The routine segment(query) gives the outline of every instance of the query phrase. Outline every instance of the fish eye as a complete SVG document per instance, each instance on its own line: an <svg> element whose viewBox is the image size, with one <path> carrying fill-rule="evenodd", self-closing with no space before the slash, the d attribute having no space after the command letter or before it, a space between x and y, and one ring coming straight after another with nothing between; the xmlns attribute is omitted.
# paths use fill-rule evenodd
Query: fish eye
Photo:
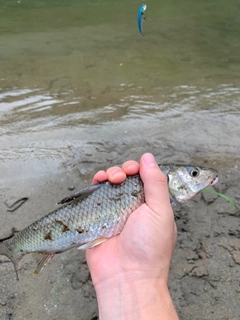
<svg viewBox="0 0 240 320"><path fill-rule="evenodd" d="M198 177L199 173L199 169L196 167L190 167L189 166L188 171L191 177L196 178L194 177Z"/></svg>

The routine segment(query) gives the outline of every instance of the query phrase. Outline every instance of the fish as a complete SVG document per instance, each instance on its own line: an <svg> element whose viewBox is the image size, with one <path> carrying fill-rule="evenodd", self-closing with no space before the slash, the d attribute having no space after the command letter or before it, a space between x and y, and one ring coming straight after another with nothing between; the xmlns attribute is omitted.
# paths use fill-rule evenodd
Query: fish
<svg viewBox="0 0 240 320"><path fill-rule="evenodd" d="M141 34L144 35L143 32L143 20L147 20L146 19L144 16L144 12L146 11L147 7L147 5L143 4L140 8L138 12L138 29Z"/></svg>
<svg viewBox="0 0 240 320"><path fill-rule="evenodd" d="M59 202L62 206L36 221L12 237L0 243L0 255L5 255L13 262L17 280L19 280L18 273L18 264L24 255L33 253L37 265L34 273L38 274L44 267L55 255L75 247L85 250L95 247L108 239L121 233L130 214L141 205L145 202L144 191L144 186L139 174L132 176L128 176L122 184L113 184L107 181L90 186L78 191L63 199ZM168 185L171 205L173 206L179 203L184 203L193 197L206 187L214 185L218 180L218 174L216 170L197 166L189 166L170 164L159 166L168 179Z"/></svg>

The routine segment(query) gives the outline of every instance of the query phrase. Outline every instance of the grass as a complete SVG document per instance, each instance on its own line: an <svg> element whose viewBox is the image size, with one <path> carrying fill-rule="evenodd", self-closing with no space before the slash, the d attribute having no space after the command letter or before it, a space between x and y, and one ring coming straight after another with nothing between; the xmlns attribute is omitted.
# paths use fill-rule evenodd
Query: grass
<svg viewBox="0 0 240 320"><path fill-rule="evenodd" d="M217 195L223 198L229 202L236 210L239 210L239 208L235 201L229 197L223 194L212 190L206 189L204 189L203 192L206 192Z"/></svg>

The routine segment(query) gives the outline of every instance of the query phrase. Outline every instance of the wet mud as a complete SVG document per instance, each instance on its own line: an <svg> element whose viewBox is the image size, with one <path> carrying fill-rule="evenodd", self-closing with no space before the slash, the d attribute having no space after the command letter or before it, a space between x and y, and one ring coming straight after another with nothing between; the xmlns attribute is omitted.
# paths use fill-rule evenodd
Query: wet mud
<svg viewBox="0 0 240 320"><path fill-rule="evenodd" d="M169 286L174 303L181 319L212 320L235 320L239 319L240 309L239 305L240 293L240 211L236 211L230 204L223 199L208 193L202 193L188 203L175 208L175 215L178 231L178 239L171 267ZM38 276L33 274L35 264L30 255L25 256L20 264L19 275L21 281L17 282L13 266L6 257L0 256L0 272L1 276L0 297L0 319L6 320L13 319L19 320L32 319L84 319L89 320L98 319L97 303L89 272L86 264L84 252L73 249L55 257ZM36 178L24 180L16 179L1 186L1 239L7 238L44 214L56 208L56 203L74 187L78 190L89 183L91 174L87 173L81 174L77 168L65 169L64 164L57 175L41 177L36 183ZM215 186L216 190L233 197L236 202L240 203L239 189L239 164L234 168L219 167L220 182ZM8 212L3 200L19 198L27 195L30 199L14 212ZM117 162L121 163L125 155L120 155ZM139 154L148 150L140 147ZM137 158L138 153L133 153L133 158Z"/></svg>

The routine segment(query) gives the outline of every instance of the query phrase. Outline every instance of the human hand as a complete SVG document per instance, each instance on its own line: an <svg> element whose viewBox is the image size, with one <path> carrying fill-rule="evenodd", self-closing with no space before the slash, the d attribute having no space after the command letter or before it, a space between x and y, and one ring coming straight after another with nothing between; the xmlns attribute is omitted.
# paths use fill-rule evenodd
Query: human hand
<svg viewBox="0 0 240 320"><path fill-rule="evenodd" d="M86 251L87 262L91 273L93 283L97 293L99 306L103 313L103 319L107 319L111 312L105 310L105 301L111 299L109 308L115 303L114 292L120 297L122 293L129 295L132 289L139 294L139 288L146 288L140 295L143 297L145 293L153 288L161 290L161 301L167 302L171 310L169 320L178 319L172 306L167 287L169 269L173 252L176 242L176 238L177 232L172 209L170 203L167 182L167 178L160 170L152 155L150 154L144 154L140 161L140 165L134 161L128 161L123 164L122 169L117 167L109 168L106 172L100 171L93 177L93 183L108 180L113 183L122 183L125 179L127 175L133 175L139 172L144 185L145 199L145 203L132 213L128 219L122 233L110 239L98 246ZM121 319L127 319L126 314L122 314ZM142 298L138 296L137 300L141 301ZM169 319L165 316L164 318L155 318L158 319ZM109 287L112 292L109 297ZM163 307L160 313L164 313ZM138 319L142 318L138 314Z"/></svg>

